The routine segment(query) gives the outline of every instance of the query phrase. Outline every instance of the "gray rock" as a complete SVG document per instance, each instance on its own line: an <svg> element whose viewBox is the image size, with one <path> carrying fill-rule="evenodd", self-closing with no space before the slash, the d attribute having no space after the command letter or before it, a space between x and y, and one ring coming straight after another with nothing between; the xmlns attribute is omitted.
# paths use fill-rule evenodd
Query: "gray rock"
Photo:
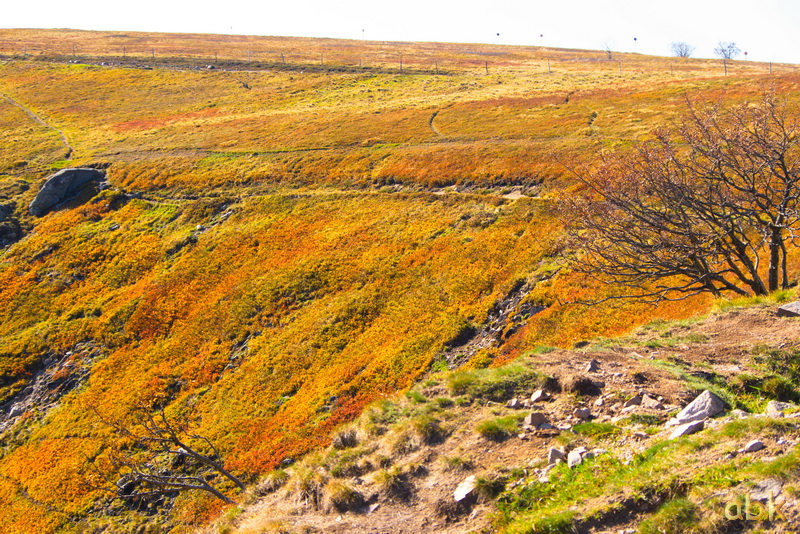
<svg viewBox="0 0 800 534"><path fill-rule="evenodd" d="M507 406L508 408L517 409L522 407L522 405L518 398L513 398L507 402Z"/></svg>
<svg viewBox="0 0 800 534"><path fill-rule="evenodd" d="M551 447L548 453L547 461L549 465L557 463L559 461L566 461L566 456L564 452L557 448Z"/></svg>
<svg viewBox="0 0 800 534"><path fill-rule="evenodd" d="M781 418L785 416L784 412L795 407L792 403L776 401L772 400L774 401L769 401L766 407L765 413L768 417L775 418Z"/></svg>
<svg viewBox="0 0 800 534"><path fill-rule="evenodd" d="M474 495L476 484L476 475L471 475L466 478L458 485L453 494L455 502L460 502Z"/></svg>
<svg viewBox="0 0 800 534"><path fill-rule="evenodd" d="M638 394L633 397L627 401L623 402L623 407L626 408L632 406L636 406L641 405L643 398L642 394Z"/></svg>
<svg viewBox="0 0 800 534"><path fill-rule="evenodd" d="M708 390L705 390L688 405L675 416L675 418L679 424L683 424L706 419L722 412L725 408L725 403L717 396Z"/></svg>
<svg viewBox="0 0 800 534"><path fill-rule="evenodd" d="M645 394L642 398L641 402L641 406L645 408L657 410L663 410L665 407L661 402L654 398L649 396L650 395Z"/></svg>
<svg viewBox="0 0 800 534"><path fill-rule="evenodd" d="M533 427L538 427L538 426L548 422L547 418L544 413L538 412L532 412L525 417L524 422L525 425Z"/></svg>
<svg viewBox="0 0 800 534"><path fill-rule="evenodd" d="M590 360L586 366L585 371L588 372L597 372L599 369L599 364L600 363L593 359L591 360Z"/></svg>
<svg viewBox="0 0 800 534"><path fill-rule="evenodd" d="M70 168L59 171L47 179L34 199L29 206L29 213L40 218L53 208L77 195L82 189L92 182L100 182L105 178L105 172L90 168Z"/></svg>
<svg viewBox="0 0 800 534"><path fill-rule="evenodd" d="M675 439L680 437L698 432L704 429L704 421L700 420L682 424L676 427L671 434L669 439Z"/></svg>
<svg viewBox="0 0 800 534"><path fill-rule="evenodd" d="M549 400L552 397L548 393L541 389L537 390L531 395L530 400L532 403Z"/></svg>
<svg viewBox="0 0 800 534"><path fill-rule="evenodd" d="M796 317L800 316L800 301L796 301L780 306L777 311L777 316L782 317Z"/></svg>
<svg viewBox="0 0 800 534"><path fill-rule="evenodd" d="M583 457L586 451L582 451L577 450L570 451L567 457L567 463L569 468L575 467L581 464L583 460Z"/></svg>
<svg viewBox="0 0 800 534"><path fill-rule="evenodd" d="M770 479L766 479L755 484L750 493L750 499L756 501L765 501L769 499L771 494L773 499L781 493L783 482L779 479L772 478Z"/></svg>
<svg viewBox="0 0 800 534"><path fill-rule="evenodd" d="M756 439L751 441L745 445L741 452L748 453L760 451L766 447L762 441Z"/></svg>
<svg viewBox="0 0 800 534"><path fill-rule="evenodd" d="M578 408L574 410L573 415L579 419L583 420L587 420L591 418L591 410L588 408Z"/></svg>

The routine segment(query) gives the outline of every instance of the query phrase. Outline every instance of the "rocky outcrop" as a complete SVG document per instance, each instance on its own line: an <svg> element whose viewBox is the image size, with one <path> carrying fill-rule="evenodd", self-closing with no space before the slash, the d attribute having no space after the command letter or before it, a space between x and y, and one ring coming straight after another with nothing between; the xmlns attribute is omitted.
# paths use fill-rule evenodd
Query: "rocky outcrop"
<svg viewBox="0 0 800 534"><path fill-rule="evenodd" d="M91 184L103 181L105 177L105 172L92 168L70 168L59 171L47 179L34 199L29 206L29 213L39 218L59 205L73 198Z"/></svg>

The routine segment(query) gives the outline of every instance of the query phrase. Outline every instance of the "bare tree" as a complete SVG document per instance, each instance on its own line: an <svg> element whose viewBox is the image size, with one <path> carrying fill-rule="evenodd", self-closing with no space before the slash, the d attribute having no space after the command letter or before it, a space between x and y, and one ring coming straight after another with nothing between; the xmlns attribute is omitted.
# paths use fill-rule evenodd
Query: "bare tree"
<svg viewBox="0 0 800 534"><path fill-rule="evenodd" d="M685 42L674 42L670 45L674 56L678 57L687 58L691 57L692 53L695 51L695 47Z"/></svg>
<svg viewBox="0 0 800 534"><path fill-rule="evenodd" d="M116 498L139 503L188 490L198 490L205 491L230 504L235 503L210 482L221 475L240 489L244 489L244 483L224 467L218 450L207 437L187 432L187 423L170 420L162 409L154 413L145 406L139 406L135 411L134 423L125 423L103 417L97 410L92 410L104 423L113 428L118 437L125 442L125 447L115 447L113 452L108 455L106 469L95 469L95 481L89 484L94 488L110 492ZM115 482L108 478L107 471L115 472Z"/></svg>
<svg viewBox="0 0 800 534"><path fill-rule="evenodd" d="M608 60L613 60L613 52L611 46L608 42L605 42L603 46L604 46L604 50L606 54Z"/></svg>
<svg viewBox="0 0 800 534"><path fill-rule="evenodd" d="M800 216L800 137L796 118L787 116L786 107L769 94L760 102L728 108L721 106L689 106L688 113L673 142L673 134L665 130L657 131L654 140L637 145L634 153L609 157L594 173L575 173L586 188L562 202L561 209L579 254L576 260L577 268L628 289L618 298L637 297L654 301L681 298L702 292L761 295L789 285L787 266L787 244L794 242Z"/></svg>
<svg viewBox="0 0 800 534"><path fill-rule="evenodd" d="M716 55L724 60L730 60L735 58L742 52L735 42L724 42L720 41L714 51L715 55Z"/></svg>

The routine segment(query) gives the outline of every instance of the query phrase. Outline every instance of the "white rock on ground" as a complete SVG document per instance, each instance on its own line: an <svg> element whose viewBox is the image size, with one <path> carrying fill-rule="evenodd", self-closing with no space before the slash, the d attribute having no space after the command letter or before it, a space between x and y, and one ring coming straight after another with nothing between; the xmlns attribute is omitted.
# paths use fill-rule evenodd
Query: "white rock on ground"
<svg viewBox="0 0 800 534"><path fill-rule="evenodd" d="M638 394L623 403L623 407L626 408L633 406L636 406L641 405L643 397L641 394Z"/></svg>
<svg viewBox="0 0 800 534"><path fill-rule="evenodd" d="M763 501L768 500L771 494L773 499L781 493L782 489L783 483L780 479L770 478L771 479L766 479L756 483L750 493L750 499L756 501Z"/></svg>
<svg viewBox="0 0 800 534"><path fill-rule="evenodd" d="M476 485L476 475L471 475L466 478L459 484L454 492L454 498L455 502L460 502L469 497L474 493Z"/></svg>
<svg viewBox="0 0 800 534"><path fill-rule="evenodd" d="M573 411L573 415L579 419L584 420L589 420L591 417L591 410L588 408L578 408Z"/></svg>
<svg viewBox="0 0 800 534"><path fill-rule="evenodd" d="M716 395L709 390L705 390L674 417L679 425L691 422L700 421L721 413L725 408L725 403Z"/></svg>
<svg viewBox="0 0 800 534"><path fill-rule="evenodd" d="M767 446L761 441L756 439L751 441L745 445L746 446L740 451L746 453L756 452L765 448Z"/></svg>
<svg viewBox="0 0 800 534"><path fill-rule="evenodd" d="M775 401L774 400L768 402L765 410L765 414L769 417L775 418L779 418L784 417L784 412L796 406L792 403Z"/></svg>
<svg viewBox="0 0 800 534"><path fill-rule="evenodd" d="M550 399L550 395L542 389L538 389L530 396L530 401L534 403L537 402L548 400Z"/></svg>
<svg viewBox="0 0 800 534"><path fill-rule="evenodd" d="M704 429L704 421L700 420L701 421L695 421L683 424L676 427L671 434L669 439L675 439L679 437L695 433L700 431Z"/></svg>
<svg viewBox="0 0 800 534"><path fill-rule="evenodd" d="M559 461L566 461L566 456L564 452L557 448L553 447L549 449L547 460L549 465L557 463Z"/></svg>
<svg viewBox="0 0 800 534"><path fill-rule="evenodd" d="M525 417L524 421L523 421L525 425L533 427L538 427L538 426L548 422L547 417L541 412L532 412Z"/></svg>

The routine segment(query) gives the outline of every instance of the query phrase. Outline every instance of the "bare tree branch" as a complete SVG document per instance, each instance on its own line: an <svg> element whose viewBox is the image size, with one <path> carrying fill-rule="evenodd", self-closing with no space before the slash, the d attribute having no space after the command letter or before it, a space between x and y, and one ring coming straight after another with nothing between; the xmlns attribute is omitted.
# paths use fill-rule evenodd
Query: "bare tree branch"
<svg viewBox="0 0 800 534"><path fill-rule="evenodd" d="M707 291L717 296L726 292L761 295L788 286L786 243L793 242L800 217L800 145L796 119L788 116L786 108L768 93L761 101L728 109L718 105L698 106L688 102L688 112L677 134L664 130L656 131L653 140L636 145L634 152L607 157L595 171L585 173L572 170L584 189L560 202L560 211L575 248L581 251L574 262L579 269L629 290L626 296L658 301ZM762 259L768 265L765 274Z"/></svg>

